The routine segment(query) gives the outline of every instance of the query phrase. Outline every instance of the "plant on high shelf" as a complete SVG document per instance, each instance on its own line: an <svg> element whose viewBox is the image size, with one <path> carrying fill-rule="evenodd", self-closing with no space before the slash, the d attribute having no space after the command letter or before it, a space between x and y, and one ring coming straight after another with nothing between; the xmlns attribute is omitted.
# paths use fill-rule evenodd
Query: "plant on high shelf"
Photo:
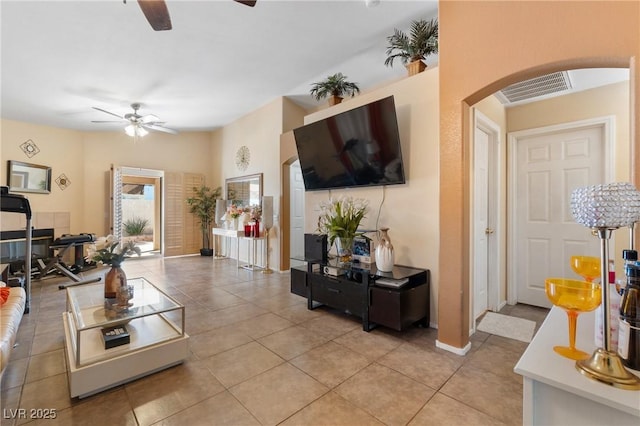
<svg viewBox="0 0 640 426"><path fill-rule="evenodd" d="M393 66L394 59L398 58L407 68L409 75L413 75L426 70L426 65L423 61L428 56L438 52L438 22L435 17L429 21L423 20L413 21L410 27L410 31L408 35L400 30L394 28L394 34L386 38L389 44L386 51L387 57L384 65Z"/></svg>
<svg viewBox="0 0 640 426"><path fill-rule="evenodd" d="M368 201L361 199L354 199L351 197L343 197L335 200L330 198L329 202L322 202L320 205L320 215L318 219L318 226L317 231L328 236L330 246L336 243L336 247L340 261L346 262L351 260L351 253L354 237L363 234L356 232L361 222L366 216L368 209Z"/></svg>
<svg viewBox="0 0 640 426"><path fill-rule="evenodd" d="M217 199L219 199L222 191L221 187L212 189L204 185L193 188L193 196L186 199L189 206L189 211L197 217L200 223L200 227L202 232L203 246L200 251L201 255L206 256L212 256L213 252L211 245L211 228L212 224L215 220L215 212Z"/></svg>
<svg viewBox="0 0 640 426"><path fill-rule="evenodd" d="M340 103L345 95L353 97L356 94L360 93L360 90L356 83L346 81L347 77L341 73L336 73L336 74L329 76L324 80L320 82L313 83L310 93L317 101L330 96L329 101L329 105L334 105Z"/></svg>

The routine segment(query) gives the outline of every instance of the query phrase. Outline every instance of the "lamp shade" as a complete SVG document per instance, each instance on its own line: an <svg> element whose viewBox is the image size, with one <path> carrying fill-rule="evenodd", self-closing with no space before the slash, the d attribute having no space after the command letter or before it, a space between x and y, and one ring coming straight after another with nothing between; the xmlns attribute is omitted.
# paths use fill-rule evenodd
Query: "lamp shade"
<svg viewBox="0 0 640 426"><path fill-rule="evenodd" d="M215 220L216 224L220 227L222 221L221 219L223 215L224 217L226 210L226 201L222 199L217 199L216 203L215 214Z"/></svg>
<svg viewBox="0 0 640 426"><path fill-rule="evenodd" d="M571 210L576 222L591 228L615 228L629 226L640 220L640 193L631 183L616 182L614 183L597 185L578 188L573 191L571 197Z"/></svg>
<svg viewBox="0 0 640 426"><path fill-rule="evenodd" d="M265 228L270 229L273 225L273 196L262 196L262 218L263 224Z"/></svg>

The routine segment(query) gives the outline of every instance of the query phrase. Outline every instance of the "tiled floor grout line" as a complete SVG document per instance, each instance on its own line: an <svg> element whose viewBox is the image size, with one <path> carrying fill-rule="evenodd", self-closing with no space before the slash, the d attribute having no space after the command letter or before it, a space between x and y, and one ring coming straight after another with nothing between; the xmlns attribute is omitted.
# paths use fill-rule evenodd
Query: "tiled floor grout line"
<svg viewBox="0 0 640 426"><path fill-rule="evenodd" d="M308 316L296 313L303 310L300 303L278 298L291 296L288 291L288 275L283 274L275 278L253 277L226 265L205 266L199 273L193 273L192 268L200 265L199 259L188 259L185 263L164 260L162 269L157 271L149 264L136 269L130 276L152 276L157 279L157 284L171 296L203 312L194 312L193 321L201 321L209 315L215 315L227 310L225 314L234 315L238 312L244 313L235 319L229 315L219 324L205 320L191 336L195 337L217 331L225 334L241 323L254 320L265 314L292 323L283 328L265 328L266 334L247 335L249 342L231 347L203 358L189 349L191 356L186 362L201 362L203 367L208 359L251 343L257 343L260 347L284 361L228 387L220 382L222 390L201 400L197 400L166 417L179 418L204 402L226 392L256 421L260 423L259 417L252 411L253 407L243 403L230 389L250 381L283 365L287 365L326 388L326 392L314 398L288 415L281 423L300 415L330 393L343 397L335 390L374 365L389 370L402 377L434 391L419 407L405 424L418 419L422 411L426 409L438 394L455 401L496 421L502 421L489 413L472 405L458 395L450 396L442 391L466 365L470 364L478 352L484 347L488 350L496 349L517 355L517 346L492 341L490 334L478 341L472 341L472 349L436 389L429 385L408 375L398 368L380 363L382 359L408 345L435 355L458 359L435 348L432 329L402 334L385 329L378 335L382 338L396 338L400 341L393 348L374 358L370 358L338 341L358 329L346 321L347 328L341 332L341 321L354 319L329 310L320 311L318 315ZM47 380L49 376L27 383L33 360L47 358L46 354L61 350L64 354L64 348L41 346L49 342L41 340L51 331L47 328L62 304L57 296L64 297L64 292L57 290L57 282L48 281L33 283L32 316L24 319L25 333L19 337L24 340L30 339L30 345L21 358L9 361L16 362L26 358L22 380L13 379L18 385L1 389L3 393L16 389L18 406L24 403L25 387ZM329 385L319 379L292 361L329 343L334 344L345 350L366 358L368 362L341 378L339 382ZM329 327L330 339L306 349L288 359L268 347L260 340L286 330L300 328L315 333L321 318L326 315L340 327ZM125 393L135 421L142 425L143 419L131 399L129 384L123 384L110 391ZM206 291L207 288L219 293L225 301L214 305L197 297L199 291ZM381 422L386 422L366 407L347 399L350 404ZM91 407L92 400L88 398L81 400L71 400L69 411L84 405ZM522 315L539 316L537 311L527 313L526 308L512 307L506 311L518 311ZM224 305L228 295L230 304L237 298L243 302L239 304ZM488 370L481 370L503 380L502 373L498 374ZM188 331L190 319L187 317L185 325ZM212 377L216 377L215 373L207 368ZM538 331L540 320L535 320ZM65 355L65 382L67 368ZM483 368L476 363L473 368ZM252 309L258 314L251 314ZM34 350L42 351L36 354Z"/></svg>

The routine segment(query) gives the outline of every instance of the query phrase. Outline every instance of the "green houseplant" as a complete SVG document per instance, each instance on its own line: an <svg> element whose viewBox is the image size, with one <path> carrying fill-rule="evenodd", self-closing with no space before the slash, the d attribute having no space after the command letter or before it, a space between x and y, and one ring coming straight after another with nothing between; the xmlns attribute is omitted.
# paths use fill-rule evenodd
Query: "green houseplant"
<svg viewBox="0 0 640 426"><path fill-rule="evenodd" d="M194 195L187 199L190 213L194 214L199 219L203 240L203 247L200 251L201 255L206 256L212 256L213 252L210 238L211 226L215 219L215 212L217 199L220 198L222 190L221 187L212 189L203 184L201 187L193 187Z"/></svg>
<svg viewBox="0 0 640 426"><path fill-rule="evenodd" d="M347 77L341 73L336 73L336 74L329 76L324 80L320 82L313 83L310 93L317 101L330 96L328 104L333 105L340 103L345 95L353 97L356 94L360 93L360 90L356 83L346 81Z"/></svg>
<svg viewBox="0 0 640 426"><path fill-rule="evenodd" d="M135 245L135 242L131 241L124 243L119 250L120 241L115 241L113 235L107 235L109 236L100 238L88 246L86 260L93 262L112 266L105 275L104 282L104 297L108 299L116 298L119 290L127 286L127 279L124 270L120 267L129 254L135 253L139 256L142 254L140 248Z"/></svg>
<svg viewBox="0 0 640 426"><path fill-rule="evenodd" d="M394 28L394 34L386 38L389 44L386 51L387 57L384 64L388 66L393 66L393 62L397 57L407 68L410 76L423 71L427 67L423 60L428 56L438 52L438 22L435 17L429 21L423 20L412 21L408 35L400 30Z"/></svg>
<svg viewBox="0 0 640 426"><path fill-rule="evenodd" d="M327 202L320 203L320 215L318 219L318 227L317 231L328 236L330 246L336 243L336 247L340 261L346 262L351 260L351 252L353 240L356 236L360 235L357 230L361 222L365 217L368 210L368 201L361 199L354 199L351 197L345 197L336 200L332 199Z"/></svg>

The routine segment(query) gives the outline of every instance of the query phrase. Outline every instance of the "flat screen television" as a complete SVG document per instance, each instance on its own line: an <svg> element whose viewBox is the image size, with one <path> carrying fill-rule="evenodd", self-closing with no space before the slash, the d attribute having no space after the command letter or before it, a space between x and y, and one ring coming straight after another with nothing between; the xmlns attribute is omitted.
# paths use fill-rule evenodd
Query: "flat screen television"
<svg viewBox="0 0 640 426"><path fill-rule="evenodd" d="M306 191L324 190L340 188L404 184L405 178L394 98L391 96L295 129L293 130Z"/></svg>

